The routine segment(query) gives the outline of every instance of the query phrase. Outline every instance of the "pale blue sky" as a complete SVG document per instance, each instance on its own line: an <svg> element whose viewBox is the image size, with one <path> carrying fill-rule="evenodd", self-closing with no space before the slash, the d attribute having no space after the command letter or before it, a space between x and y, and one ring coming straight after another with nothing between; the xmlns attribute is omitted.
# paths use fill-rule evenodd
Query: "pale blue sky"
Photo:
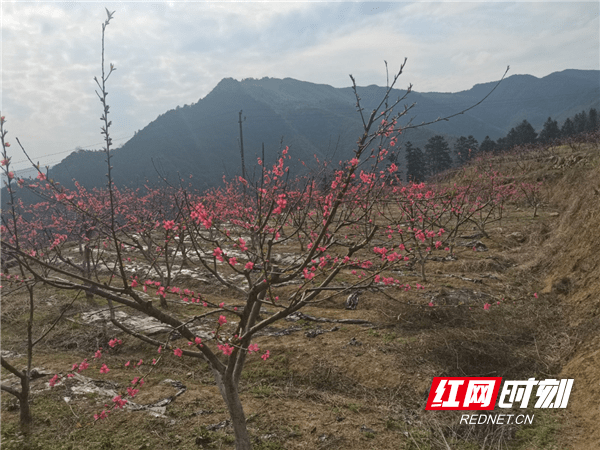
<svg viewBox="0 0 600 450"><path fill-rule="evenodd" d="M106 35L106 61L117 65L108 85L114 144L121 144L162 113L179 105L194 103L208 94L223 77L243 78L286 77L341 87L348 86L351 72L360 85L385 84L384 59L395 69L407 56L408 64L398 87L414 84L414 90L454 92L471 88L474 84L497 80L510 64L510 74L529 74L540 77L566 69L600 69L599 2L379 2L359 3L337 2L64 2L2 2L2 114L8 118L9 143L17 136L36 161L54 165L77 147L101 148L99 131L101 106L94 92L93 77L100 74L101 22L106 18L105 8L116 11ZM26 163L12 145L14 168L22 168Z"/></svg>

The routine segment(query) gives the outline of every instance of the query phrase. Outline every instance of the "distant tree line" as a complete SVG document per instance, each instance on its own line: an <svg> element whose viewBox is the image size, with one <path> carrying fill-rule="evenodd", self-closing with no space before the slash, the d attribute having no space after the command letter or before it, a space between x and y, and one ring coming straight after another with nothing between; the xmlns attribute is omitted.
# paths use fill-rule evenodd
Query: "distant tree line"
<svg viewBox="0 0 600 450"><path fill-rule="evenodd" d="M538 134L530 123L526 120L510 130L506 136L495 141L486 136L480 145L472 135L466 137L460 136L455 143L452 150L442 135L436 135L429 139L423 151L418 147L414 147L411 142L406 142L405 147L406 169L407 180L420 183L430 176L451 168L453 164L462 165L479 153L506 151L516 146L540 143L549 143L559 139L569 138L582 133L594 132L600 129L598 114L596 108L591 108L588 113L584 110L572 117L565 120L560 128L558 122L549 117Z"/></svg>

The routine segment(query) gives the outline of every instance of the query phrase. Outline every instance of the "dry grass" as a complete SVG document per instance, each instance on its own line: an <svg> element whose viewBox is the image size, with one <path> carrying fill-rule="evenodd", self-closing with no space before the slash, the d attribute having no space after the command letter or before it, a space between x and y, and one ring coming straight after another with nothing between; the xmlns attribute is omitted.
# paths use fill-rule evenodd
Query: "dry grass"
<svg viewBox="0 0 600 450"><path fill-rule="evenodd" d="M505 172L529 180L546 179L544 205L536 218L522 205L508 205L509 215L482 240L490 251L484 253L458 248L456 261L430 262L425 290L365 292L356 311L344 311L342 295L305 310L308 315L333 318L360 318L372 322L371 327L309 322L275 324L273 330L299 326L303 329L283 337L263 336L256 339L261 349L271 349L270 360L249 359L240 387L250 432L258 449L470 449L481 448L534 449L599 448L600 354L600 297L600 177L597 149L577 149L582 162L557 169L549 157L560 156L567 160L574 152L566 147L530 155L524 161L507 155L494 161ZM2 394L2 447L9 449L31 448L50 449L163 449L233 448L231 428L211 432L207 427L227 419L227 413L210 373L204 365L171 356L154 370L139 395L140 402L149 403L173 394L174 389L161 383L166 377L186 384L188 390L167 407L166 417L155 418L139 411L114 414L109 420L94 424L92 417L109 400L95 396L73 396L68 404L63 399L67 392L65 385L46 390L47 378L35 382L32 407L36 433L27 445L17 431L18 412L14 399ZM463 426L455 413L423 411L432 376L501 376L517 379L528 378L575 377L575 385L567 411L537 413L534 426ZM78 319L82 312L104 306L100 300L96 306L78 302L36 351L35 364L51 373L67 372L71 364L90 356L116 334L105 326L81 326ZM156 358L156 350L127 338L123 347L105 354L103 361L115 369L108 375L98 375L98 362L93 365L88 376L113 380L125 389L134 372L123 367L125 361ZM23 325L26 311L22 292L2 296L2 349L24 355ZM45 328L72 297L45 288L38 290L40 307L36 315L37 333ZM215 303L236 304L234 293L199 281L191 287ZM421 280L410 272L402 280L413 285ZM312 339L305 334L312 330L328 330ZM488 312L482 306L492 304Z"/></svg>

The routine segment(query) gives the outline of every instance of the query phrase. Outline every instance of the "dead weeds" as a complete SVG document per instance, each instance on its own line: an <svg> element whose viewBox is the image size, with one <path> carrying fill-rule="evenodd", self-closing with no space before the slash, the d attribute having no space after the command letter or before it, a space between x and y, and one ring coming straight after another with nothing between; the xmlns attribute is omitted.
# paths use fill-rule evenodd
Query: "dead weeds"
<svg viewBox="0 0 600 450"><path fill-rule="evenodd" d="M343 294L302 311L317 317L366 320L375 325L367 326L298 321L288 336L259 336L255 341L273 355L266 362L249 359L239 388L256 449L464 449L485 448L530 449L599 448L600 354L600 234L600 176L597 152L580 150L582 163L557 167L553 156L567 158L570 150L561 147L551 154L536 154L526 161L528 179L551 178L538 218L522 205L508 205L509 214L480 241L489 249L485 253L457 247L454 261L432 261L427 265L428 281L423 282L412 272L394 274L413 286L420 281L425 289L399 290L383 289L364 292L356 311L343 310ZM97 394L72 395L67 403L65 385L49 390L46 377L36 381L32 400L35 434L28 439L18 432L18 414L13 398L2 393L2 447L9 449L34 448L53 449L163 449L233 448L232 431L219 393L207 366L172 357L154 369L139 394L140 403L150 404L177 390L161 383L166 377L184 384L187 390L166 407L165 417L154 417L143 411L124 411L112 414L109 420L94 423L92 416L112 401ZM423 411L433 376L502 376L510 379L572 377L576 380L567 411L536 413L533 426L462 426L456 413ZM34 364L51 373L63 373L117 335L106 323L84 324L80 315L106 306L99 301L95 305L76 303L34 353ZM105 354L102 361L114 368L110 377L121 390L157 356L156 349L126 338L123 347ZM5 294L2 298L2 348L13 361L24 362L24 353L23 322L26 309L24 293ZM45 329L72 298L41 287L36 315L36 333ZM235 293L198 280L192 287L215 303L236 304ZM495 162L504 173L522 173L524 162L507 156ZM125 369L126 361L147 361L138 369ZM290 329L291 323L274 324L272 331ZM89 375L103 380L95 362ZM307 333L325 329L325 334Z"/></svg>

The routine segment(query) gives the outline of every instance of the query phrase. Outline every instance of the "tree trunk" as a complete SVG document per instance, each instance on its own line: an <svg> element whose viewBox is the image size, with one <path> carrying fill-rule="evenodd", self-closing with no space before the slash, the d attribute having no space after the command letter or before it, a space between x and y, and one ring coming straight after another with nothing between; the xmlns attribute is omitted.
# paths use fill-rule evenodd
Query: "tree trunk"
<svg viewBox="0 0 600 450"><path fill-rule="evenodd" d="M86 243L84 247L84 256L83 260L84 276L87 279L91 279L91 259L92 257L91 250L89 247L89 243ZM92 293L86 290L86 299L88 303L95 306L94 297Z"/></svg>
<svg viewBox="0 0 600 450"><path fill-rule="evenodd" d="M241 401L239 397L238 389L232 379L223 379L223 375L213 370L218 387L227 406L234 431L236 450L251 450L252 447L246 425L246 420Z"/></svg>
<svg viewBox="0 0 600 450"><path fill-rule="evenodd" d="M31 417L29 405L29 400L30 382L29 378L26 376L21 379L21 392L19 397L20 415L20 425L21 431L25 434L29 433L29 429L31 422Z"/></svg>

